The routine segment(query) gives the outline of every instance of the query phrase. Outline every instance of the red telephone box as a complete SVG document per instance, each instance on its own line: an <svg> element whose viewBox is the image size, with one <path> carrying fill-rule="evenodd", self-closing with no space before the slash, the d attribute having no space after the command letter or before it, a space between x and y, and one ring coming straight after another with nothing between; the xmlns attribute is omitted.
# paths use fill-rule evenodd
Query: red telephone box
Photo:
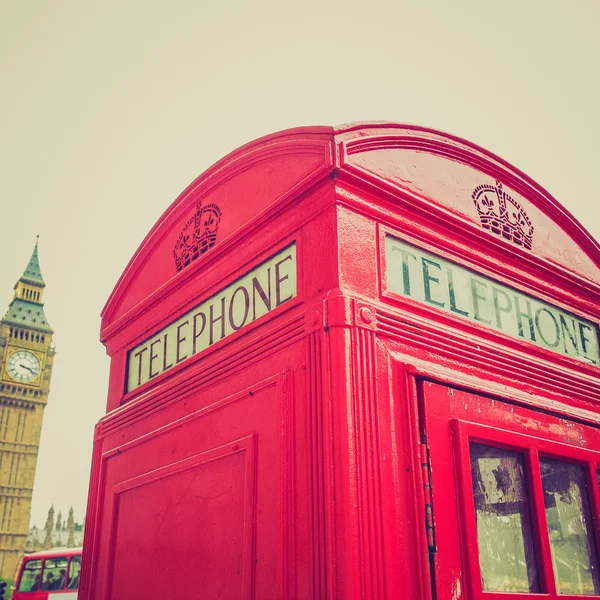
<svg viewBox="0 0 600 600"><path fill-rule="evenodd" d="M83 556L82 597L90 600L166 598L285 599L504 599L528 596L562 598L600 595L600 504L599 323L600 246L542 187L497 157L468 142L432 130L397 124L359 124L339 127L300 128L268 136L234 151L194 181L162 216L133 257L103 311L101 337L112 360L107 414L97 425Z"/></svg>

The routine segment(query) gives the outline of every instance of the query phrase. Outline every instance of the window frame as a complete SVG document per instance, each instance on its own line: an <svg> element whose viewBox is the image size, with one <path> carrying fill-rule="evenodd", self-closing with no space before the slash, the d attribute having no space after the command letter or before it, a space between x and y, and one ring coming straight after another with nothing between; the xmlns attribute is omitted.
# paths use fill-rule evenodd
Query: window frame
<svg viewBox="0 0 600 600"><path fill-rule="evenodd" d="M452 418L450 424L454 457L453 466L456 478L456 495L465 579L470 592L468 596L476 600L513 600L517 597L528 596L539 598L559 598L563 600L592 598L599 599L600 595L583 595L557 594L548 531L540 467L540 457L553 459L583 466L591 516L592 537L595 544L597 562L596 567L600 569L599 543L600 537L600 495L597 471L600 466L600 452L523 432L510 430L460 419ZM541 592L492 592L482 590L475 507L473 497L473 487L469 443L476 443L508 450L522 454L535 553L536 564ZM558 419L563 423L569 420L552 415L547 418ZM535 413L538 418L544 419L541 414Z"/></svg>

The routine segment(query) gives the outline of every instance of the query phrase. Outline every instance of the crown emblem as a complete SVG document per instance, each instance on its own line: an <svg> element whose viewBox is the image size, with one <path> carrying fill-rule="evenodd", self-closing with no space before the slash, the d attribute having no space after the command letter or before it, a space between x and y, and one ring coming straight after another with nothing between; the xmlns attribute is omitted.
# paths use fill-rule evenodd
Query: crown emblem
<svg viewBox="0 0 600 600"><path fill-rule="evenodd" d="M485 184L476 187L472 194L473 199L478 212L481 224L485 228L519 245L531 250L534 228L528 216L519 203L504 191L501 182L497 181L495 186Z"/></svg>
<svg viewBox="0 0 600 600"><path fill-rule="evenodd" d="M204 207L200 201L196 207L196 211L183 228L176 243L173 251L176 270L180 271L189 264L215 245L219 224L221 217L221 209L215 204L208 204Z"/></svg>

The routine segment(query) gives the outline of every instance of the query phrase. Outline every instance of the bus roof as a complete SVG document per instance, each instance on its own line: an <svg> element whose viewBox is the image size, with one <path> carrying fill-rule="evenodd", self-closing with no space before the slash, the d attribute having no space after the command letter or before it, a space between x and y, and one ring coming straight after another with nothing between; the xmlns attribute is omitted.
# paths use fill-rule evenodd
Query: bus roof
<svg viewBox="0 0 600 600"><path fill-rule="evenodd" d="M65 547L58 547L31 553L26 553L24 556L25 559L43 558L70 555L74 555L81 554L82 548L80 547L69 548Z"/></svg>

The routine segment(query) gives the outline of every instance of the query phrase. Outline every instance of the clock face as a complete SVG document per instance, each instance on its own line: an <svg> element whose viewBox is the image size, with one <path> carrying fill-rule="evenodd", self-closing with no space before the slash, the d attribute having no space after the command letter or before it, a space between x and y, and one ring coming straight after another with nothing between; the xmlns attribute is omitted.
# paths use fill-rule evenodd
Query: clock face
<svg viewBox="0 0 600 600"><path fill-rule="evenodd" d="M12 353L9 357L7 363L7 369L8 373L13 380L25 383L33 381L38 375L40 371L40 363L37 357L29 351L22 350Z"/></svg>

